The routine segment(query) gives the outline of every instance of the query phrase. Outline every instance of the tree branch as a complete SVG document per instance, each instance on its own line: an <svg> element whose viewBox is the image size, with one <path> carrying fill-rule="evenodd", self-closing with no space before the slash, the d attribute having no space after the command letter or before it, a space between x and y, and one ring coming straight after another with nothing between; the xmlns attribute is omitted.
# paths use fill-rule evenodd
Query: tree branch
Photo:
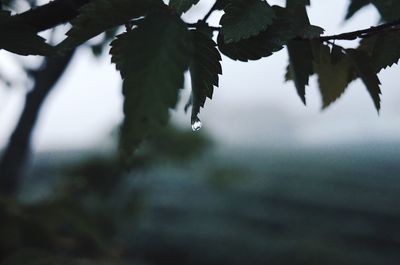
<svg viewBox="0 0 400 265"><path fill-rule="evenodd" d="M319 37L320 42L321 41L340 40L353 40L359 38L365 38L379 33L386 30L400 30L400 19L392 22L386 23L378 26L372 27L365 29L349 32L344 33L336 35L327 36L323 36Z"/></svg>
<svg viewBox="0 0 400 265"><path fill-rule="evenodd" d="M25 24L29 25L34 28L38 32L43 31L54 27L60 24L65 23L71 20L78 15L78 11L81 7L89 2L89 0L56 0L49 3L27 11L13 16L13 19L20 21Z"/></svg>
<svg viewBox="0 0 400 265"><path fill-rule="evenodd" d="M64 56L50 57L45 58L41 68L33 72L32 76L35 82L34 86L30 92L26 95L26 101L17 125L11 136L7 146L0 161L0 195L12 197L15 196L18 190L24 166L29 152L31 136L42 105L47 96L64 72L72 58L75 50L73 50Z"/></svg>
<svg viewBox="0 0 400 265"><path fill-rule="evenodd" d="M200 26L201 25L203 24L200 24L204 22L200 21L199 22L193 23L185 23L187 27L194 28L196 28ZM214 31L218 31L222 28L220 27L210 26L207 24L206 24L208 28Z"/></svg>
<svg viewBox="0 0 400 265"><path fill-rule="evenodd" d="M219 0L216 0L214 4L208 12L204 17L202 20L202 21L206 22L213 12L217 9L219 2Z"/></svg>

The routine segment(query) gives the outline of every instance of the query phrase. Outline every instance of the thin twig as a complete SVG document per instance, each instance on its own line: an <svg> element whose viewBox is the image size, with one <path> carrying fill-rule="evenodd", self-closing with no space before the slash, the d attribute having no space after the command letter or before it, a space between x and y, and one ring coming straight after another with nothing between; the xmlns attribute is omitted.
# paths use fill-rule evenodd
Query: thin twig
<svg viewBox="0 0 400 265"><path fill-rule="evenodd" d="M196 23L186 23L186 26L190 28L195 28L199 27L199 24L200 26L202 22L200 21ZM221 27L211 26L207 25L208 28L214 31L218 31L222 28ZM203 23L202 25L204 25Z"/></svg>
<svg viewBox="0 0 400 265"><path fill-rule="evenodd" d="M321 41L338 40L353 40L359 38L364 38L381 32L390 29L396 30L400 30L400 19L387 23L377 26L368 28L369 29L364 29L340 34L328 36L323 36L319 37L320 42Z"/></svg>
<svg viewBox="0 0 400 265"><path fill-rule="evenodd" d="M206 22L214 11L216 10L218 2L220 1L218 0L216 0L214 4L208 12L203 18L202 21Z"/></svg>

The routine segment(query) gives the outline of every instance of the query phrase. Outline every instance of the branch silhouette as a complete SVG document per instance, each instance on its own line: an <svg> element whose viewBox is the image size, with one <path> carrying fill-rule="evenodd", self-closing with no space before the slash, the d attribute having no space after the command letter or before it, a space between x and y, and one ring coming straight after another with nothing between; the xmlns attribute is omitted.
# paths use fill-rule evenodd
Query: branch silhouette
<svg viewBox="0 0 400 265"><path fill-rule="evenodd" d="M27 11L13 16L13 19L17 21L22 22L32 27L38 32L46 30L54 27L60 24L68 22L78 15L78 11L81 7L89 2L89 0L56 0L49 3Z"/></svg>
<svg viewBox="0 0 400 265"><path fill-rule="evenodd" d="M365 29L348 32L335 35L325 36L318 37L320 41L341 40L353 40L359 38L366 38L376 34L378 34L384 31L391 30L396 31L400 30L400 19L394 21L377 26L372 27Z"/></svg>

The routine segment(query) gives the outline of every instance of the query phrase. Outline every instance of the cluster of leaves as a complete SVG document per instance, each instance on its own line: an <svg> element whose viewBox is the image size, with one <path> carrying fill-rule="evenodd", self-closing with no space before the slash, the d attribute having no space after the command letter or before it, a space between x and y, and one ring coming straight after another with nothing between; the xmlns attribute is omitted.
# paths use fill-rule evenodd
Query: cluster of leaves
<svg viewBox="0 0 400 265"><path fill-rule="evenodd" d="M232 59L245 62L267 57L287 46L289 57L286 79L292 80L302 101L306 104L306 89L311 75L317 74L324 107L328 106L343 94L351 81L360 78L364 83L378 111L380 107L380 82L377 75L381 70L397 62L400 56L400 45L399 22L374 30L354 32L341 39L354 40L363 37L357 49L349 49L335 44L334 39L340 39L340 35L322 37L323 29L310 23L306 8L310 4L310 0L287 0L285 7L269 5L266 0L217 0L208 14L201 20L194 24L185 23L181 18L181 14L188 11L192 6L198 4L199 0L171 0L166 4L160 0L92 0L81 8L78 16L71 21L72 28L67 32L67 38L54 48L49 46L26 25L17 22L17 17L3 12L0 16L0 32L8 37L0 41L0 47L19 54L56 54L76 47L86 42L93 37L122 25L126 25L127 30L112 40L110 54L123 79L124 110L125 118L121 131L121 145L127 153L131 153L138 145L142 139L156 131L163 125L167 123L170 109L176 107L179 91L183 86L185 72L189 71L192 82L192 91L190 103L192 107L192 123L199 122L198 115L207 98L212 98L214 86L218 86L219 75L222 74L221 63L221 53ZM366 5L373 4L381 14L383 21L392 21L400 18L400 4L394 1L384 0L354 0L350 3L347 18L349 18ZM223 10L223 14L218 27L209 25L207 21L210 14L217 10ZM218 36L214 39L214 31L218 31Z"/></svg>

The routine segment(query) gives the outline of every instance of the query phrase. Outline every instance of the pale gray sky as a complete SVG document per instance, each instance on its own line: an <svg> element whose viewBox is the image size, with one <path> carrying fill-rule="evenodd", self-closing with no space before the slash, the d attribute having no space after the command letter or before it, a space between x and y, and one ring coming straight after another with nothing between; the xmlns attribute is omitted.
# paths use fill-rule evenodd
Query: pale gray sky
<svg viewBox="0 0 400 265"><path fill-rule="evenodd" d="M359 81L352 83L344 96L326 110L320 111L321 104L315 77L307 90L308 107L304 107L296 93L292 83L284 83L283 73L287 63L287 51L283 50L275 55L256 62L246 63L235 62L225 57L223 59L223 74L220 81L220 87L216 88L213 101L208 101L200 116L203 122L203 129L213 136L217 142L239 145L262 146L276 146L292 144L316 145L370 141L400 141L400 91L397 86L400 69L396 66L380 75L383 93L381 115L377 115L372 102L365 88ZM83 49L69 68L67 73L47 100L34 136L34 150L89 147L104 145L106 138L122 119L121 79L107 56L97 60L87 51ZM347 23L342 23L348 0L330 0L318 1L314 0L310 9L311 22L325 28L328 34L363 28L376 23L378 19L376 11L372 8L365 9ZM21 108L23 92L21 89L0 89L0 147L5 144ZM190 130L190 114L183 114L182 107L177 111L173 111L173 120ZM15 71L6 51L0 51L0 69L7 68L10 72ZM199 6L195 14L204 12L213 1L200 0L206 3ZM187 87L182 97L185 102L189 92ZM185 19L192 18L193 14L188 14ZM279 4L284 1L268 1ZM217 23L218 15L212 18Z"/></svg>

